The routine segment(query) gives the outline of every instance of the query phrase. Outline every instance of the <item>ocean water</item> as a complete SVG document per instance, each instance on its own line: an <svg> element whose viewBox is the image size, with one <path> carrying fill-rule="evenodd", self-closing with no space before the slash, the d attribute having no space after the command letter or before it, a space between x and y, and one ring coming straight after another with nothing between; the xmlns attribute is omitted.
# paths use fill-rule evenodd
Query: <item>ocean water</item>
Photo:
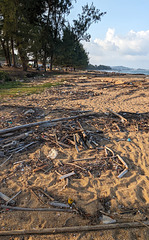
<svg viewBox="0 0 149 240"><path fill-rule="evenodd" d="M149 75L149 70L145 69L126 69L118 70L112 69L114 70L106 71L107 72L115 72L119 73L134 74L140 74Z"/></svg>

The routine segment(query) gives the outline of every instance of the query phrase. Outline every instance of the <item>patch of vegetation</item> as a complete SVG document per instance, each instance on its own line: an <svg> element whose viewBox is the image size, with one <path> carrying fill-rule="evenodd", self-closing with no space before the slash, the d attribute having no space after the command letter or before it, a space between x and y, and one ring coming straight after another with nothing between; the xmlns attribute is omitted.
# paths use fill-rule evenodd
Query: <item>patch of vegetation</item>
<svg viewBox="0 0 149 240"><path fill-rule="evenodd" d="M4 83L3 82L11 81L11 78L9 74L3 71L0 71L0 82Z"/></svg>
<svg viewBox="0 0 149 240"><path fill-rule="evenodd" d="M0 84L0 98L11 97L21 96L25 95L36 94L40 93L44 91L44 89L49 88L53 86L57 86L63 83L61 82L63 81L59 82L51 83L49 82L38 85L34 85L30 83L24 83L17 81L10 81L12 82L7 82Z"/></svg>

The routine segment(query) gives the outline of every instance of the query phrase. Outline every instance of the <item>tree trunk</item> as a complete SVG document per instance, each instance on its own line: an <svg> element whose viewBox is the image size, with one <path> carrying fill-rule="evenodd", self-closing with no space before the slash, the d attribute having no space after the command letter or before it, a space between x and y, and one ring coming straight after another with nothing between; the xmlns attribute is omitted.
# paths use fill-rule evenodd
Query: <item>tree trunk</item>
<svg viewBox="0 0 149 240"><path fill-rule="evenodd" d="M53 52L51 55L50 67L50 71L52 71L53 63Z"/></svg>
<svg viewBox="0 0 149 240"><path fill-rule="evenodd" d="M17 46L18 44L18 50L22 64L23 71L27 71L27 67L29 66L27 66L28 62L28 59L26 53L20 45L18 42Z"/></svg>
<svg viewBox="0 0 149 240"><path fill-rule="evenodd" d="M37 68L38 68L38 61L37 52L35 53L34 66L32 67Z"/></svg>
<svg viewBox="0 0 149 240"><path fill-rule="evenodd" d="M46 64L47 56L46 58L47 54L47 51L46 46L45 44L44 52L43 65L45 73L46 71Z"/></svg>
<svg viewBox="0 0 149 240"><path fill-rule="evenodd" d="M6 45L7 51L8 65L10 68L11 64L10 53L9 44L9 40L6 40Z"/></svg>
<svg viewBox="0 0 149 240"><path fill-rule="evenodd" d="M4 43L7 41L1 39L1 43L5 57L6 62L9 67L10 65L9 66L10 62L9 63L10 60L8 54L7 50L8 52L7 46L5 45L8 45Z"/></svg>
<svg viewBox="0 0 149 240"><path fill-rule="evenodd" d="M11 44L12 58L12 63L13 67L17 68L16 67L16 62L14 50L14 45L13 38L11 38Z"/></svg>

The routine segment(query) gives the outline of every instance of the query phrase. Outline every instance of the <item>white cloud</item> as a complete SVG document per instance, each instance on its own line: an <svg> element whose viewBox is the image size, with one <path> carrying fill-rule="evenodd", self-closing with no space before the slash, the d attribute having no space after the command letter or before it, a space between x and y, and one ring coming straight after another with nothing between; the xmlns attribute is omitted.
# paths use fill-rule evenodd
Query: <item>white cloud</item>
<svg viewBox="0 0 149 240"><path fill-rule="evenodd" d="M132 67L140 67L149 68L149 30L136 32L132 30L128 32L126 36L121 36L116 34L114 29L109 28L106 34L105 39L95 39L85 43L84 44L85 49L89 52L90 62L93 64L98 64L96 65L103 64L112 66L117 65L122 65Z"/></svg>

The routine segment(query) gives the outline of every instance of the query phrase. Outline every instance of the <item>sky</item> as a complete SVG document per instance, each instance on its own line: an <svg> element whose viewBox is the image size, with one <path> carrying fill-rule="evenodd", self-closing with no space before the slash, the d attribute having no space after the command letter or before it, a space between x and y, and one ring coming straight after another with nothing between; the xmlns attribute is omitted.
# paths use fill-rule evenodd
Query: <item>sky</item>
<svg viewBox="0 0 149 240"><path fill-rule="evenodd" d="M91 36L90 42L82 42L85 49L89 54L89 60L91 64L97 65L118 66L122 66L134 68L142 68L149 69L149 0L85 0L77 0L77 3L75 3L70 15L70 19L76 19L78 14L81 13L82 8L87 2L90 6L92 2L101 12L106 12L106 16L105 14L98 23L94 23L89 29L88 32Z"/></svg>

